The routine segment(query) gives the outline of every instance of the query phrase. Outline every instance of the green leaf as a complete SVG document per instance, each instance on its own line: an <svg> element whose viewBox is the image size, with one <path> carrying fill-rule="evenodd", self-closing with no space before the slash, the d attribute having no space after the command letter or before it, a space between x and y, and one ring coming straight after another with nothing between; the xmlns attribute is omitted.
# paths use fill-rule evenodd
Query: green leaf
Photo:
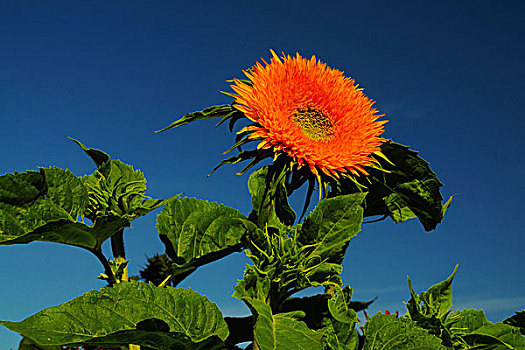
<svg viewBox="0 0 525 350"><path fill-rule="evenodd" d="M427 162L418 156L418 152L411 150L406 146L390 141L384 143L381 147L381 152L396 166L383 162L383 166L390 173L375 174L373 181L387 193L383 196L387 209L386 213L393 218L395 222L404 221L412 216L407 216L408 210L417 216L427 231L434 229L438 223L442 221L444 212L442 203L443 198L440 192L441 183L434 172L429 167Z"/></svg>
<svg viewBox="0 0 525 350"><path fill-rule="evenodd" d="M304 322L298 321L288 313L272 315L270 306L259 300L248 298L244 298L244 300L256 318L256 322L254 330L254 342L259 350L322 350L322 339L323 333L320 331L314 331L308 328Z"/></svg>
<svg viewBox="0 0 525 350"><path fill-rule="evenodd" d="M323 329L324 334L323 339L323 350L357 350L359 347L359 337L357 332L354 327L347 324L328 319L325 321L326 325Z"/></svg>
<svg viewBox="0 0 525 350"><path fill-rule="evenodd" d="M25 244L35 241L40 241L60 243L76 246L88 249L97 249L101 246L103 242L129 225L128 221L119 217L112 216L110 217L101 217L91 226L78 222L73 222L66 220L62 220L52 221L38 227L34 230L25 234L16 237L0 235L0 245Z"/></svg>
<svg viewBox="0 0 525 350"><path fill-rule="evenodd" d="M181 334L187 337L193 342L198 343L215 336L224 341L228 335L228 328L219 309L205 297L191 290L156 287L150 284L131 281L104 288L99 291L91 291L61 305L43 310L20 322L0 321L2 325L10 329L34 340L37 344L44 345L87 344L107 343L112 345L133 343L162 348L168 340L183 342L184 338L176 334ZM159 337L159 344L153 343Z"/></svg>
<svg viewBox="0 0 525 350"><path fill-rule="evenodd" d="M221 123L228 119L232 118L237 119L240 117L244 117L244 114L231 105L219 105L206 108L204 110L185 114L183 117L175 121L168 126L155 132L161 132L199 120L208 119L221 118L220 124Z"/></svg>
<svg viewBox="0 0 525 350"><path fill-rule="evenodd" d="M301 246L316 245L310 253L310 256L317 257L321 260L340 264L344 257L344 252L351 238L357 235L360 230L360 226L362 221L363 209L361 205L367 193L357 193L353 194L343 195L322 200L305 220L299 232L298 240Z"/></svg>
<svg viewBox="0 0 525 350"><path fill-rule="evenodd" d="M338 293L328 300L328 308L332 317L337 321L353 325L357 322L357 315L356 311L352 309L350 301L352 294L352 290L349 286L345 286L345 288L341 289Z"/></svg>
<svg viewBox="0 0 525 350"><path fill-rule="evenodd" d="M178 271L182 273L223 257L241 249L244 235L251 230L255 230L255 225L247 220L245 216L235 209L222 205L192 198L176 199L165 205L157 220L157 229L161 239L165 246L167 255L177 264Z"/></svg>
<svg viewBox="0 0 525 350"><path fill-rule="evenodd" d="M63 350L62 346L41 346L33 342L31 339L24 337L20 342L18 350Z"/></svg>
<svg viewBox="0 0 525 350"><path fill-rule="evenodd" d="M444 205L442 204L443 198L440 192L441 183L426 161L419 157L417 152L410 149L406 146L388 140L381 145L381 152L373 154L379 164L377 167L366 167L370 175L356 178L343 176L338 180L331 180L329 195L331 197L343 194L360 192L364 186L369 193L366 198L364 206L364 217L380 215L391 218L396 223L417 217L427 231L433 230L442 220L446 209L450 204L450 200Z"/></svg>
<svg viewBox="0 0 525 350"><path fill-rule="evenodd" d="M503 323L492 323L486 319L484 312L481 310L463 310L453 313L450 317L455 320L453 326L458 332L464 341L471 346L496 346L497 349L521 349L525 348L525 337L522 336L519 328Z"/></svg>
<svg viewBox="0 0 525 350"><path fill-rule="evenodd" d="M232 296L239 299L243 299L247 297L260 300L267 302L271 287L271 281L268 275L259 273L255 267L251 265L247 265L243 276L243 280L239 280L236 286L234 286L234 292Z"/></svg>
<svg viewBox="0 0 525 350"><path fill-rule="evenodd" d="M78 217L82 215L87 203L87 192L81 180L69 171L56 168L42 169L38 172L31 171L0 176L0 244L5 245L30 243L34 241L42 241L62 243L90 249L99 247L108 238L123 228L129 226L129 222L121 218L110 216L100 217L90 226L78 221Z"/></svg>
<svg viewBox="0 0 525 350"><path fill-rule="evenodd" d="M274 166L264 166L251 174L248 181L248 187L252 200L252 205L253 209L249 217L255 222L259 228L263 228L267 225L278 230L285 230L287 226L293 225L296 217L295 213L289 204L285 183L284 184L286 169L284 166L279 172L279 167L274 164Z"/></svg>
<svg viewBox="0 0 525 350"><path fill-rule="evenodd" d="M449 313L452 306L452 283L458 268L458 265L456 265L451 275L445 280L432 286L426 291L420 293L419 296L415 297L410 279L408 279L412 297L407 303L407 307L412 317L412 310L416 310L417 306L411 303L423 303L423 307L418 309L423 316L434 316L444 321L444 317Z"/></svg>
<svg viewBox="0 0 525 350"><path fill-rule="evenodd" d="M211 337L199 342L194 342L188 337L181 333L169 332L164 332L152 330L148 331L136 330L130 330L126 331L119 331L114 334L102 337L96 338L82 344L87 345L101 347L109 347L122 346L128 344L138 345L147 349L170 350L227 350L225 342L216 336Z"/></svg>
<svg viewBox="0 0 525 350"><path fill-rule="evenodd" d="M386 315L378 313L365 323L364 327L365 341L363 350L391 349L402 350L408 349L413 350L435 350L433 349L443 350L447 348L441 344L441 340L435 336L428 333L425 329L418 327L416 323L407 318L398 318L394 315Z"/></svg>
<svg viewBox="0 0 525 350"><path fill-rule="evenodd" d="M92 148L90 148L86 146L82 143L81 142L70 137L67 137L81 147L85 152L94 162L98 169L102 164L103 164L109 161L110 160L110 156L104 152L100 150Z"/></svg>
<svg viewBox="0 0 525 350"><path fill-rule="evenodd" d="M87 155L91 157L98 169L92 174L83 177L83 182L88 190L89 198L89 204L85 212L86 217L93 221L102 216L119 216L131 221L148 213L158 208L177 196L166 199L154 199L150 198L145 195L146 187L146 179L140 170L134 170L132 166L124 163L119 160L114 160L110 159L109 155L97 149L89 148L77 140L70 138L82 148Z"/></svg>

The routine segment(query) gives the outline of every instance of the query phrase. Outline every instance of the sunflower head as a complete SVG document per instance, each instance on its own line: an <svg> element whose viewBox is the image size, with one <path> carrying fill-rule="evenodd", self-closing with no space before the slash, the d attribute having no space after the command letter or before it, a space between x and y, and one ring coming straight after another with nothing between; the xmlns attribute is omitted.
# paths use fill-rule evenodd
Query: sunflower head
<svg viewBox="0 0 525 350"><path fill-rule="evenodd" d="M358 88L353 79L345 77L341 71L331 68L314 57L307 60L298 54L294 57L284 55L280 58L271 50L273 56L269 64L263 60L244 73L249 80L234 79L231 86L236 94L231 94L235 99L234 106L254 123L239 131L248 140L259 140L258 150L272 150L275 155L284 154L290 157L298 169L306 165L315 176L323 173L330 177L337 177L343 173L357 175L368 175L364 167L375 165L375 160L371 155L379 150L380 145L385 141L381 136L385 121L377 121L381 116L373 106L374 102L363 94L362 89Z"/></svg>

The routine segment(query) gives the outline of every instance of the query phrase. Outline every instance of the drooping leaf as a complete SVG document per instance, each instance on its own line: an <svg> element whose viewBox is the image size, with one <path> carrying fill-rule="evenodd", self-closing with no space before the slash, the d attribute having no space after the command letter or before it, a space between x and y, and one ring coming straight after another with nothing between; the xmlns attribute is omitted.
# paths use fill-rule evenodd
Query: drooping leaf
<svg viewBox="0 0 525 350"><path fill-rule="evenodd" d="M182 343L186 340L179 335L187 336L192 342L198 343L215 336L223 340L228 336L228 329L219 309L205 297L191 290L156 287L149 284L134 281L103 288L99 291L92 291L63 304L43 310L20 322L0 321L0 324L33 340L40 345L92 344L122 344L137 343L162 349L166 340ZM160 344L154 344L155 339L159 339Z"/></svg>
<svg viewBox="0 0 525 350"><path fill-rule="evenodd" d="M356 193L354 194L343 195L322 200L305 220L299 232L298 241L303 246L316 245L310 253L311 258L317 257L322 261L326 261L340 264L343 259L345 250L351 238L355 236L359 231L362 220L363 210L361 204L367 193Z"/></svg>
<svg viewBox="0 0 525 350"><path fill-rule="evenodd" d="M263 350L322 350L322 339L323 333L319 331L314 331L308 328L304 322L298 321L288 313L272 315L270 306L259 300L248 298L243 299L251 310L256 319L254 334L254 340L258 349Z"/></svg>
<svg viewBox="0 0 525 350"><path fill-rule="evenodd" d="M362 191L361 187L365 187L369 193L366 199L364 217L379 215L387 216L397 223L417 217L427 231L433 230L442 221L444 213L450 204L450 200L444 205L442 204L443 198L440 192L441 183L426 161L419 157L418 152L412 150L408 147L388 140L381 145L381 152L373 155L380 164L380 168L368 167L369 176L362 176L356 179L351 179L343 176L340 180L333 181L329 196L334 196ZM356 185L356 180L360 185Z"/></svg>
<svg viewBox="0 0 525 350"><path fill-rule="evenodd" d="M398 318L394 315L386 315L378 313L365 323L364 327L365 341L363 349L366 350L389 349L404 350L434 350L444 350L448 348L441 344L441 340L437 337L428 333L425 329L418 327L416 323L407 318L402 317Z"/></svg>
<svg viewBox="0 0 525 350"><path fill-rule="evenodd" d="M232 118L232 121L244 116L244 114L235 108L231 105L219 105L206 108L204 110L185 114L183 117L175 121L168 126L155 132L161 132L180 126L199 120L208 119L221 118L220 124L221 123L228 119Z"/></svg>
<svg viewBox="0 0 525 350"><path fill-rule="evenodd" d="M51 221L25 234L16 237L0 235L0 245L25 244L37 241L41 241L59 243L71 245L89 249L97 249L101 246L103 242L129 225L128 221L120 217L113 216L109 217L101 217L93 224L89 226L80 222L73 222L64 219Z"/></svg>
<svg viewBox="0 0 525 350"><path fill-rule="evenodd" d="M0 176L0 244L6 245L15 244L26 244L35 241L42 241L62 243L92 249L99 247L104 241L123 228L129 226L129 222L122 218L111 216L100 217L91 226L77 220L83 213L87 204L88 193L81 180L69 171L56 168L42 168L39 172L31 171Z"/></svg>
<svg viewBox="0 0 525 350"><path fill-rule="evenodd" d="M192 198L180 198L172 201L165 206L157 219L157 229L161 239L165 246L167 255L177 264L177 269L174 273L185 273L207 263L214 261L241 249L244 235L256 227L245 216L235 209L222 205Z"/></svg>
<svg viewBox="0 0 525 350"><path fill-rule="evenodd" d="M285 184L286 164L282 164L282 169L278 163L273 163L275 165L262 167L250 175L248 182L248 187L252 200L252 205L253 209L250 214L250 218L257 223L258 227L263 228L267 225L278 230L286 230L285 226L293 225L296 217L295 213L288 202L288 197Z"/></svg>

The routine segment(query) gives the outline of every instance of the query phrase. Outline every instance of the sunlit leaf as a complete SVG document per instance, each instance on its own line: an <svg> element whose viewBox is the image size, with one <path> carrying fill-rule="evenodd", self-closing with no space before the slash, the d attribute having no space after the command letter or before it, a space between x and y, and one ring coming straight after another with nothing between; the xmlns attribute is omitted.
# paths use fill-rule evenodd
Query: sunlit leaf
<svg viewBox="0 0 525 350"><path fill-rule="evenodd" d="M165 246L167 255L178 265L173 274L188 274L195 269L200 266L219 259L236 251L241 251L243 238L246 233L255 229L255 225L249 221L245 216L235 209L222 205L192 198L176 199L165 205L157 220L157 229L161 239Z"/></svg>
<svg viewBox="0 0 525 350"><path fill-rule="evenodd" d="M304 322L298 321L288 313L272 315L270 306L259 300L248 298L243 299L249 307L256 318L256 322L254 332L254 340L258 349L263 350L322 350L322 332L309 329Z"/></svg>
<svg viewBox="0 0 525 350"><path fill-rule="evenodd" d="M46 168L39 171L31 171L0 176L0 244L6 245L17 244L26 244L35 241L43 241L61 243L91 249L98 248L108 238L129 225L128 220L114 216L103 216L97 219L92 225L88 225L78 220L85 210L88 196L82 181L69 171L56 168Z"/></svg>
<svg viewBox="0 0 525 350"><path fill-rule="evenodd" d="M181 343L187 342L186 337L193 342L198 343L215 336L223 340L228 336L227 326L218 308L205 297L191 290L156 287L150 284L135 282L129 282L103 288L99 291L91 291L61 305L45 309L20 322L0 321L0 324L31 339L39 345L100 344L122 345L132 343L145 345L160 349L171 341ZM175 347L165 347L170 349Z"/></svg>
<svg viewBox="0 0 525 350"><path fill-rule="evenodd" d="M365 323L364 328L365 339L364 350L390 349L403 350L414 350L418 349L425 350L444 350L448 348L441 344L441 340L437 337L428 333L425 329L418 327L416 323L407 318L398 318L394 315L386 315L378 313Z"/></svg>
<svg viewBox="0 0 525 350"><path fill-rule="evenodd" d="M316 256L321 260L325 260L340 264L343 259L345 250L351 238L357 235L360 230L362 220L363 210L361 204L367 193L358 193L354 194L343 195L322 200L305 220L299 232L298 241L303 246L312 245L316 245L309 254L313 257Z"/></svg>

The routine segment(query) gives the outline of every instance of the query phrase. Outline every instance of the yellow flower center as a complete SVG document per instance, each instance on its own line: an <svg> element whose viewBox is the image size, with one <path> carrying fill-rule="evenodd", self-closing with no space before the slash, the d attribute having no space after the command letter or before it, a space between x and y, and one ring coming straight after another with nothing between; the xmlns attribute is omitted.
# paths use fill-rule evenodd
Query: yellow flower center
<svg viewBox="0 0 525 350"><path fill-rule="evenodd" d="M301 131L309 138L316 141L328 141L333 134L333 125L329 119L322 111L308 107L309 108L303 108L297 109L297 113L293 114L292 121L297 125L301 127Z"/></svg>

